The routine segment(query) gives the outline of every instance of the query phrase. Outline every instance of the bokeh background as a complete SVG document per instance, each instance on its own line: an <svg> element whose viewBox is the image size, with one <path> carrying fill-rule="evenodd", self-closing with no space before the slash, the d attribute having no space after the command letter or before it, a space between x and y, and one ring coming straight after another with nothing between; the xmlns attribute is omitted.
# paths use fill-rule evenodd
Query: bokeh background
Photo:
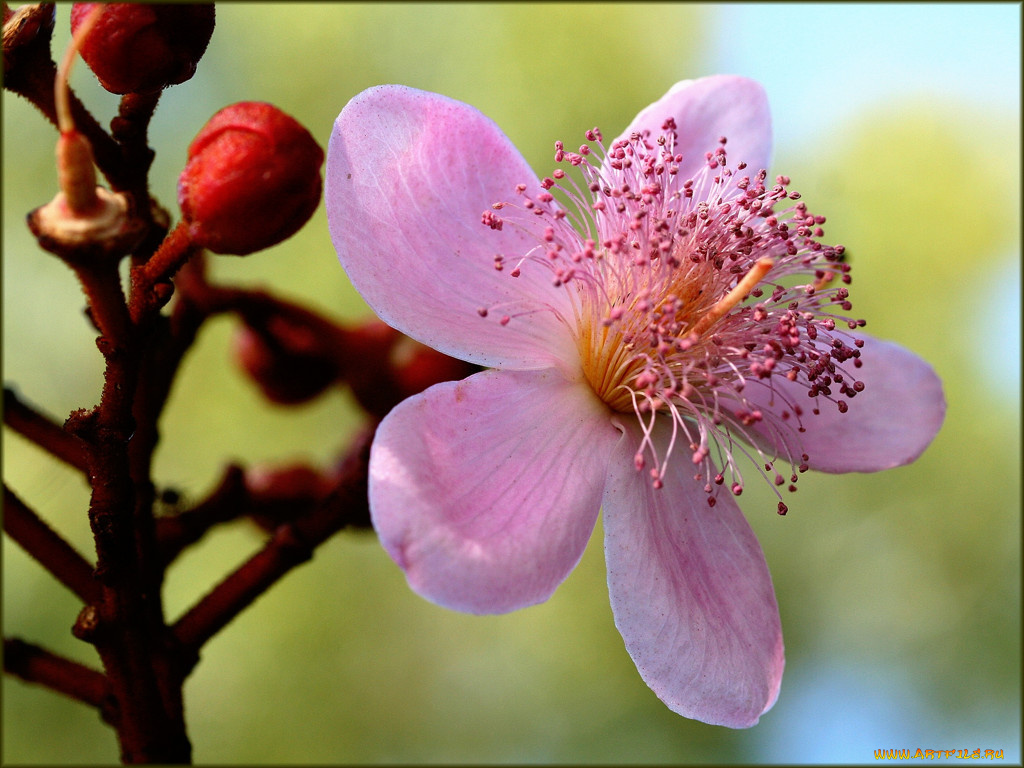
<svg viewBox="0 0 1024 768"><path fill-rule="evenodd" d="M735 731L685 720L668 711L642 683L613 626L607 599L599 528L580 566L547 604L505 616L472 618L417 599L371 534L340 534L211 641L185 691L196 763L491 762L658 763L869 762L877 749L1003 749L1006 761L1020 761L1020 6L1016 4L567 4L227 4L218 6L218 29L193 81L167 91L152 126L153 193L173 210L187 143L214 111L238 100L269 100L298 118L326 148L332 122L351 95L389 81L437 91L473 104L498 122L541 174L551 170L553 140L572 142L595 123L611 136L676 80L721 72L744 74L764 83L774 110L775 171L789 174L813 211L828 215L827 236L853 253L855 311L876 335L899 341L931 361L944 379L950 409L943 432L916 465L877 475L806 476L786 518L778 518L769 489L749 489L742 501L773 571L786 636L788 664L779 701L753 730ZM3 378L58 419L99 399L101 368L74 278L56 259L38 250L22 225L24 214L54 195L53 132L22 100L3 95ZM230 360L231 319L206 327L173 392L156 464L158 482L197 500L211 488L225 462L327 461L346 443L359 416L341 389L301 409L270 408ZM5 763L105 763L118 759L113 734L83 705L4 677L2 758ZM322 208L298 237L247 259L215 258L217 279L267 287L345 321L368 315L335 260ZM95 654L68 633L79 605L6 538L3 549L3 630L95 665ZM4 479L86 553L91 548L80 478L4 430ZM165 592L172 618L261 544L256 531L240 523L217 532L172 569ZM72 84L104 122L117 102L79 65ZM55 51L67 44L68 5L59 5Z"/></svg>

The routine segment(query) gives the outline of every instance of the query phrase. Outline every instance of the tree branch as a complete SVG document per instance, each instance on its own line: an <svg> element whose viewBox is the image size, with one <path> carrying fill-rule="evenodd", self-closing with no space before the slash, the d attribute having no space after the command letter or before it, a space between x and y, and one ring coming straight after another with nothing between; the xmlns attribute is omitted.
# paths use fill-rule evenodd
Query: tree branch
<svg viewBox="0 0 1024 768"><path fill-rule="evenodd" d="M100 599L102 590L94 577L94 568L68 542L52 529L11 490L4 485L4 531L30 555L46 568L54 577L88 604Z"/></svg>
<svg viewBox="0 0 1024 768"><path fill-rule="evenodd" d="M100 672L77 662L64 658L45 649L17 638L4 638L4 670L27 682L42 685L88 705L98 708L104 720L115 726L118 720L116 699L112 696L106 677Z"/></svg>
<svg viewBox="0 0 1024 768"><path fill-rule="evenodd" d="M88 445L78 437L67 432L60 426L24 402L13 389L5 387L3 400L4 422L8 426L57 458L85 473L88 467Z"/></svg>
<svg viewBox="0 0 1024 768"><path fill-rule="evenodd" d="M215 525L235 519L245 514L248 500L243 471L238 465L228 465L219 485L208 497L193 508L174 516L158 518L156 522L157 541L161 560L165 566L171 563L184 549L200 540L207 531Z"/></svg>
<svg viewBox="0 0 1024 768"><path fill-rule="evenodd" d="M335 490L310 514L297 521L279 526L265 547L232 573L179 619L171 629L182 648L198 659L198 650L212 637L292 568L311 558L316 547L342 528L352 524L360 525L369 517L367 494L367 467L373 430L369 430L354 441L339 469Z"/></svg>

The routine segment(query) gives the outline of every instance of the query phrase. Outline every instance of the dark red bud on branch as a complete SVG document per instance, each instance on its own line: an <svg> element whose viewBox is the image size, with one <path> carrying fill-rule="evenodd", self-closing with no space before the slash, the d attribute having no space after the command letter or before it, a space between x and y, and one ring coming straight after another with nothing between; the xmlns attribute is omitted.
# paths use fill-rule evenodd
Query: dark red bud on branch
<svg viewBox="0 0 1024 768"><path fill-rule="evenodd" d="M479 370L476 366L446 355L405 336L400 336L392 348L389 357L395 379L403 396L407 397L418 393L435 384L447 381L459 380Z"/></svg>
<svg viewBox="0 0 1024 768"><path fill-rule="evenodd" d="M289 323L282 317L282 322L271 321L260 330L244 325L237 333L234 344L236 359L271 402L288 405L306 402L319 395L338 379L338 365L317 340L309 337L309 330Z"/></svg>
<svg viewBox="0 0 1024 768"><path fill-rule="evenodd" d="M245 483L250 496L250 516L259 525L269 531L274 531L280 524L291 522L311 513L333 488L333 479L306 465L296 464L285 466L259 465L246 471Z"/></svg>
<svg viewBox="0 0 1024 768"><path fill-rule="evenodd" d="M349 384L353 394L361 406L376 418L381 419L402 400L440 382L462 379L480 370L476 366L443 354L408 337L377 319L373 319L347 332L346 345L348 353L343 360L341 375Z"/></svg>
<svg viewBox="0 0 1024 768"><path fill-rule="evenodd" d="M106 5L95 26L81 46L81 55L106 90L116 94L155 91L190 79L211 38L215 22L214 6L210 4L155 4L115 3ZM73 33L84 20L96 3L74 3L71 12L71 29Z"/></svg>
<svg viewBox="0 0 1024 768"><path fill-rule="evenodd" d="M294 119L272 105L258 102L242 102L221 109L198 133L188 149L188 162L179 179L178 195L184 221L189 223L190 236L194 242L216 253L244 255L270 247L288 238L304 225L319 204L322 182L320 172L325 154L308 131Z"/></svg>

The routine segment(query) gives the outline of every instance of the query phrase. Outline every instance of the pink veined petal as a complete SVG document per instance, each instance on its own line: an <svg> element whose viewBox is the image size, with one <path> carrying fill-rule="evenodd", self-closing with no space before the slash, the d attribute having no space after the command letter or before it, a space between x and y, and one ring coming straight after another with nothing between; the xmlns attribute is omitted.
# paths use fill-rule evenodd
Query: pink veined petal
<svg viewBox="0 0 1024 768"><path fill-rule="evenodd" d="M553 369L542 371L486 371L459 382L441 383L401 403L380 424L371 450L369 495L373 522L384 548L405 572L411 588L422 596L445 607L472 613L501 613L545 601L579 561L596 521L610 453L618 437L609 413L584 384L571 382Z"/></svg>
<svg viewBox="0 0 1024 768"><path fill-rule="evenodd" d="M770 450L799 457L802 452L809 456L809 468L830 473L873 472L905 465L917 459L932 441L943 423L946 407L941 380L927 362L896 344L861 335L864 340L861 369L845 362L844 367L856 379L865 382L865 389L848 401L848 412L840 413L835 404L823 398L818 399L819 414L811 413L814 401L807 396L807 389L780 376L771 379L775 394L765 387L749 385L743 394L763 410L781 412L795 402L805 410L800 422L806 431L799 433L794 418L788 418L780 429L778 419L763 420L756 428L755 439Z"/></svg>
<svg viewBox="0 0 1024 768"><path fill-rule="evenodd" d="M497 231L481 223L481 215L496 202L517 199L516 184L539 190L537 177L506 136L490 119L466 104L439 95L395 85L375 87L356 95L338 116L329 142L325 182L325 200L331 237L342 264L357 290L385 322L426 344L450 355L485 366L528 369L551 366L554 361L575 359L571 336L558 315L570 307L564 291L554 288L547 270L525 270L517 279L495 269L494 255L501 253L513 264L538 244L538 238L510 224ZM494 307L486 319L478 314L480 307ZM504 314L513 318L506 326L499 323Z"/></svg>
<svg viewBox="0 0 1024 768"><path fill-rule="evenodd" d="M676 83L664 96L641 111L620 136L627 139L631 133L648 130L655 136L662 132L662 126L668 116L675 118L678 137L676 149L683 157L678 176L682 180L692 177L705 163L705 155L718 147L719 137L726 136L729 162L732 167L741 162L746 162L752 174L769 165L772 141L770 112L766 93L759 83L739 76L717 75Z"/></svg>
<svg viewBox="0 0 1024 768"><path fill-rule="evenodd" d="M603 505L608 582L615 622L644 681L676 713L705 722L737 728L753 726L777 698L785 661L780 621L771 578L758 541L731 496L721 492L714 507L708 506L706 494L681 460L672 461L661 489L654 489L647 473L635 469L633 457L640 434L632 424L613 453ZM667 439L664 427L657 438Z"/></svg>

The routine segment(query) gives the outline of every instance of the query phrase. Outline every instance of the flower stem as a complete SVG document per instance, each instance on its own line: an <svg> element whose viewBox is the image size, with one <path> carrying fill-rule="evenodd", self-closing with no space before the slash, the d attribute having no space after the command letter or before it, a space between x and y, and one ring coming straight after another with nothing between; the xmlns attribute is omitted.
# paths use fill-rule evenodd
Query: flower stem
<svg viewBox="0 0 1024 768"><path fill-rule="evenodd" d="M166 237L161 245L148 261L131 269L131 279L130 309L132 320L138 323L150 312L161 307L170 296L170 290L160 290L159 285L166 284L178 269L199 252L200 248L192 242L187 221L180 221Z"/></svg>
<svg viewBox="0 0 1024 768"><path fill-rule="evenodd" d="M58 127L60 122L55 97L54 85L58 76L57 66L52 57L50 46L53 22L49 19L49 30L43 31L9 50L5 42L4 51L5 59L4 88L25 98L37 108L49 122ZM102 127L69 88L67 95L67 111L75 127L87 138L93 149L97 165L107 178L118 176L121 166L121 152L117 143ZM30 13L37 9L39 15L52 14L52 5L48 10L41 6L35 9L25 6Z"/></svg>
<svg viewBox="0 0 1024 768"><path fill-rule="evenodd" d="M101 349L106 356L112 350L121 348L127 341L131 327L131 323L116 263L104 259L91 263L77 263L72 265L81 283L89 302L89 314L104 339Z"/></svg>
<svg viewBox="0 0 1024 768"><path fill-rule="evenodd" d="M157 522L157 538L161 561L165 566L171 563L185 548L198 541L215 525L236 519L245 513L248 494L245 487L244 472L240 466L232 464L225 469L221 482L209 496L193 508L176 515L159 518Z"/></svg>
<svg viewBox="0 0 1024 768"><path fill-rule="evenodd" d="M122 146L123 164L126 172L130 171L132 178L121 178L117 180L122 187L131 191L137 200L143 201L148 199L148 172L156 153L147 145L147 134L149 124L163 91L158 90L147 93L126 94L121 99L118 116L111 121L112 136Z"/></svg>

